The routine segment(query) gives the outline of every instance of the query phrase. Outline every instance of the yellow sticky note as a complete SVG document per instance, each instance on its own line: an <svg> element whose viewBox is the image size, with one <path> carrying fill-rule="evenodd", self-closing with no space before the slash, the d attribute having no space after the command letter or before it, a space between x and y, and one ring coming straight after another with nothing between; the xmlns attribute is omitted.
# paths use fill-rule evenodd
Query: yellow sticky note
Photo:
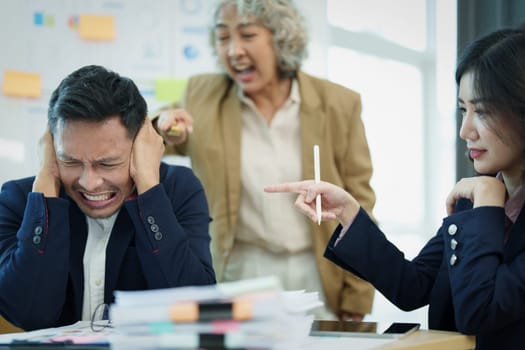
<svg viewBox="0 0 525 350"><path fill-rule="evenodd" d="M155 95L155 99L162 102L175 102L180 101L187 81L186 79L159 79L154 82Z"/></svg>
<svg viewBox="0 0 525 350"><path fill-rule="evenodd" d="M11 71L7 70L9 71L4 71L3 78L3 92L5 95L21 97L40 97L42 92L41 79L41 75L36 73L23 72L19 71Z"/></svg>
<svg viewBox="0 0 525 350"><path fill-rule="evenodd" d="M78 28L79 34L82 39L91 40L114 40L116 36L116 33L114 17L109 15L80 15L79 17Z"/></svg>

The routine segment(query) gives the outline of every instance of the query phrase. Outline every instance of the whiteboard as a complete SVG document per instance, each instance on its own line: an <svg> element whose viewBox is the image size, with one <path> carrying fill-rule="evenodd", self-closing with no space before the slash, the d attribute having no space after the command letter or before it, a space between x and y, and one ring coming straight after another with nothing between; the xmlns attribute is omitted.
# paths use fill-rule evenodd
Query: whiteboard
<svg viewBox="0 0 525 350"><path fill-rule="evenodd" d="M0 43L3 51L0 57L0 86L6 71L20 71L40 74L42 94L37 98L7 96L0 91L0 185L9 179L34 175L38 168L37 142L47 123L47 104L51 93L66 75L84 65L95 64L104 66L134 80L148 104L148 109L153 110L166 103L155 99L155 81L159 79L185 78L196 73L217 71L216 59L212 55L208 40L208 30L212 15L214 0L7 0L1 0L0 5ZM78 18L85 15L112 16L116 36L111 40L86 40L79 35Z"/></svg>

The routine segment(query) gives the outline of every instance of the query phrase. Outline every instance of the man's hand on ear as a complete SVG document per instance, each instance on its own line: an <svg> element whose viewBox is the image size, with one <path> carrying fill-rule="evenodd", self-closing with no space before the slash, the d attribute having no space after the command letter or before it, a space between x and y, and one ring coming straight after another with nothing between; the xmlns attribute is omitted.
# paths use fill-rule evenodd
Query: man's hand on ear
<svg viewBox="0 0 525 350"><path fill-rule="evenodd" d="M58 197L61 184L55 149L53 142L53 138L50 131L49 125L39 141L39 149L40 167L33 184L33 192L39 192L43 193L45 197Z"/></svg>
<svg viewBox="0 0 525 350"><path fill-rule="evenodd" d="M156 132L150 120L146 118L134 141L132 149L130 169L130 175L134 181L137 189L137 193L141 194L160 183L159 168L165 148L162 137Z"/></svg>

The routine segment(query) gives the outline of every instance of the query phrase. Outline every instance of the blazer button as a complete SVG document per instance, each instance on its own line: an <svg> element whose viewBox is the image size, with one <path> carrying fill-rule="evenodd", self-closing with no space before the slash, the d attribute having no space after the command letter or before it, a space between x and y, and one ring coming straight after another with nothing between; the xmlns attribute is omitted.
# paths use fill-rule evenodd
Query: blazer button
<svg viewBox="0 0 525 350"><path fill-rule="evenodd" d="M41 237L39 235L35 235L32 240L35 245L38 245L41 241Z"/></svg>
<svg viewBox="0 0 525 350"><path fill-rule="evenodd" d="M155 240L159 241L162 240L163 236L164 235L160 232L156 232L154 236Z"/></svg>
<svg viewBox="0 0 525 350"><path fill-rule="evenodd" d="M453 255L450 258L450 264L451 266L455 265L455 264L457 261L457 256L455 254L451 254Z"/></svg>
<svg viewBox="0 0 525 350"><path fill-rule="evenodd" d="M155 220L153 216L148 216L147 219L147 221L150 225L155 223Z"/></svg>
<svg viewBox="0 0 525 350"><path fill-rule="evenodd" d="M455 250L458 244L458 242L454 239L453 238L450 242L450 246L452 250Z"/></svg>
<svg viewBox="0 0 525 350"><path fill-rule="evenodd" d="M41 226L37 226L34 230L34 234L38 236L39 234L40 236L43 230Z"/></svg>
<svg viewBox="0 0 525 350"><path fill-rule="evenodd" d="M448 232L450 236L455 235L458 229L456 225L455 224L451 224L448 228Z"/></svg>
<svg viewBox="0 0 525 350"><path fill-rule="evenodd" d="M155 224L152 224L150 227L151 231L155 233L159 231L159 226Z"/></svg>

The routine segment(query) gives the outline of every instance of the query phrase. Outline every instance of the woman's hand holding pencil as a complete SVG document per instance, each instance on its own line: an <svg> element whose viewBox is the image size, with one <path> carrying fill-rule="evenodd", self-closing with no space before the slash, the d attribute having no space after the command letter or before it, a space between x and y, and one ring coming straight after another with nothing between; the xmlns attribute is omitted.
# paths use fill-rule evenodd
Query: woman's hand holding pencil
<svg viewBox="0 0 525 350"><path fill-rule="evenodd" d="M304 180L306 181L284 183L265 186L263 191L271 193L297 193L299 194L296 200L295 205L300 211L315 222L319 221L317 210L316 198L319 196L321 200L322 211L320 215L322 220L333 220L337 219L343 226L352 221L358 213L360 206L356 199L343 189L327 182L320 181L317 183L313 180Z"/></svg>

